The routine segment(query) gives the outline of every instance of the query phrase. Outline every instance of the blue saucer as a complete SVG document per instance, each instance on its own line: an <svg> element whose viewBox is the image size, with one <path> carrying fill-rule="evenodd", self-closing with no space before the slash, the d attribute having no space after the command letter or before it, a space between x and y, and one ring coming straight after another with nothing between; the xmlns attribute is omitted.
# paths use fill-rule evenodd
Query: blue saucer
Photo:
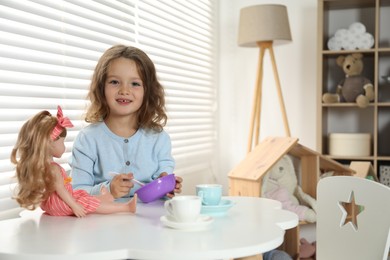
<svg viewBox="0 0 390 260"><path fill-rule="evenodd" d="M211 215L216 216L222 216L226 214L227 212L234 204L232 201L224 199L222 199L218 205L212 206L203 205L201 209L201 214Z"/></svg>

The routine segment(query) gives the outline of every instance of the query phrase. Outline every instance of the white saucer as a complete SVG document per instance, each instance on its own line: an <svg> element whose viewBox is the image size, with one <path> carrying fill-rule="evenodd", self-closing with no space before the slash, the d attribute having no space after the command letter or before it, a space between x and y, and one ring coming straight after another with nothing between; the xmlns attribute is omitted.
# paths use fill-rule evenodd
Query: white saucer
<svg viewBox="0 0 390 260"><path fill-rule="evenodd" d="M227 212L234 204L232 201L224 199L222 199L218 205L212 206L203 205L201 211L202 214L217 216L221 216L226 214Z"/></svg>
<svg viewBox="0 0 390 260"><path fill-rule="evenodd" d="M212 217L204 215L200 215L196 221L188 223L184 222L178 222L174 220L171 216L167 215L165 216L161 216L160 219L163 224L171 228L185 230L198 230L206 228L207 226L211 224L214 220Z"/></svg>

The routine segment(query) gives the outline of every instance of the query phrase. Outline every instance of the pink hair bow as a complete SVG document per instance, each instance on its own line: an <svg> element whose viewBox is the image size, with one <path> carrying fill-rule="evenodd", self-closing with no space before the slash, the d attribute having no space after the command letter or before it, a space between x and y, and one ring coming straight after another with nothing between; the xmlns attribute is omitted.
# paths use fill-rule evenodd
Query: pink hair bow
<svg viewBox="0 0 390 260"><path fill-rule="evenodd" d="M69 127L73 127L73 125L68 117L64 117L63 114L62 110L60 106L58 106L57 109L57 120L58 120L57 124L54 128L50 136L52 140L54 140L62 133L63 129Z"/></svg>

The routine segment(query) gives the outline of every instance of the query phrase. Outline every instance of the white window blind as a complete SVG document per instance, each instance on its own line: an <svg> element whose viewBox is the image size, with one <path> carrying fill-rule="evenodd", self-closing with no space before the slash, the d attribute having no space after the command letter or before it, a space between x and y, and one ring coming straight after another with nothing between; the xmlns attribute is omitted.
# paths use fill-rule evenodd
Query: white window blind
<svg viewBox="0 0 390 260"><path fill-rule="evenodd" d="M71 119L75 127L69 130L66 142L66 152L59 161L65 169L69 170L68 162L73 142L79 130L86 125L82 117L87 104L86 97L92 73L98 59L106 49L115 44L134 45L144 50L155 63L160 80L165 88L168 114L168 124L166 130L172 135L173 153L177 163L176 173L180 175L205 171L210 172L215 160L216 138L216 122L215 118L216 98L217 59L216 55L217 33L216 1L196 0L180 1L166 0L162 1L114 0L58 0L54 1L48 0L1 0L0 5L0 219L16 215L20 209L12 198L12 191L16 183L14 168L9 159L11 151L16 141L18 132L23 123L34 114L45 109L55 114L57 105L61 105L65 115Z"/></svg>
<svg viewBox="0 0 390 260"><path fill-rule="evenodd" d="M216 7L213 2L205 1L149 1L139 1L138 14L137 41L155 62L159 77L166 91L167 97L168 122L167 129L172 139L173 155L177 163L176 173L181 174L206 171L210 169L215 152L216 122L215 118L216 96L216 30Z"/></svg>

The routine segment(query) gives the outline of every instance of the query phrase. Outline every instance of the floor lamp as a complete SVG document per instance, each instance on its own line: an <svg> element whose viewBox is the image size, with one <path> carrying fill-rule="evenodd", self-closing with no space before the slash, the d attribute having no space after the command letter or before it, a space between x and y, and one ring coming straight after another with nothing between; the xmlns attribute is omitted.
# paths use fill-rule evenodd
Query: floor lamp
<svg viewBox="0 0 390 260"><path fill-rule="evenodd" d="M257 76L254 94L249 138L248 143L248 152L252 151L253 143L255 146L259 143L262 93L263 65L264 56L267 49L270 55L277 90L280 107L282 114L286 136L290 136L290 132L284 103L273 49L273 45L274 41L291 41L291 36L287 12L287 8L282 5L269 4L265 5L259 5L246 7L241 9L240 14L238 44L243 47L260 47Z"/></svg>

